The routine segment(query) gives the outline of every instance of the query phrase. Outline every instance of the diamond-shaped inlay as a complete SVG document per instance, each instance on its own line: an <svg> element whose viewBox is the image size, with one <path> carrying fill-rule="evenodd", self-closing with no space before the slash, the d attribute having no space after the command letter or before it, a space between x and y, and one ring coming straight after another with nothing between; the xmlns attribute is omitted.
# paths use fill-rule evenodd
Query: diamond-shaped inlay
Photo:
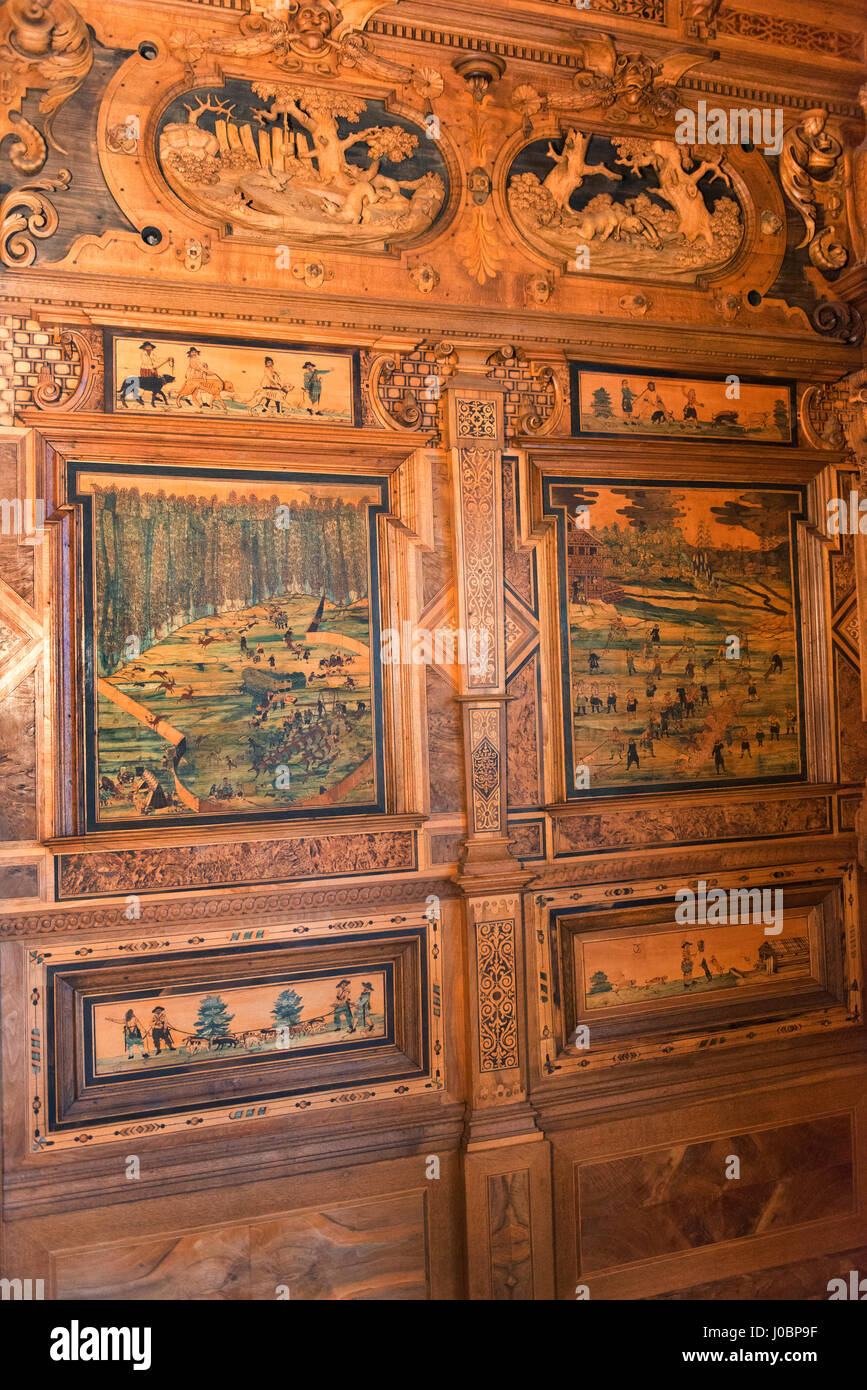
<svg viewBox="0 0 867 1390"><path fill-rule="evenodd" d="M0 579L0 697L13 689L32 667L38 656L41 637L40 625L31 608L4 582Z"/></svg>
<svg viewBox="0 0 867 1390"><path fill-rule="evenodd" d="M498 751L486 736L474 749L472 754L473 784L477 791L486 798L491 796L499 784L499 758Z"/></svg>

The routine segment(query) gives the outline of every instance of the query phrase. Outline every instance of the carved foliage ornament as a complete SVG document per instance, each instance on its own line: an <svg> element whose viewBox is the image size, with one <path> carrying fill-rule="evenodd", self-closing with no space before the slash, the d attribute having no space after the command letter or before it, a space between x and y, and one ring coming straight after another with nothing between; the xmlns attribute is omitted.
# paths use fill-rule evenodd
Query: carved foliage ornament
<svg viewBox="0 0 867 1390"><path fill-rule="evenodd" d="M64 0L8 0L0 9L0 141L10 133L16 136L9 153L12 164L22 173L34 175L45 163L49 145L61 153L67 153L53 136L52 123L59 108L81 85L91 68L93 53L89 30L76 10ZM44 135L20 113L27 90L44 89L38 109L44 117Z"/></svg>

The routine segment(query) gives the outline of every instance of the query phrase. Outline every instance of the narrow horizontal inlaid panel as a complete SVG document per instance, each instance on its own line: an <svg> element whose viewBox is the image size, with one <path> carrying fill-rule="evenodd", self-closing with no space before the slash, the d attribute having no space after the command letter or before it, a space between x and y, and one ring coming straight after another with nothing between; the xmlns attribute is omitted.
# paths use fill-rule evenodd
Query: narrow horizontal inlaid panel
<svg viewBox="0 0 867 1390"><path fill-rule="evenodd" d="M415 836L413 831L387 831L378 833L324 835L291 839L207 844L64 855L60 856L58 899L70 899L126 892L171 891L261 882L285 882L296 878L340 876L350 872L382 873L416 868Z"/></svg>
<svg viewBox="0 0 867 1390"><path fill-rule="evenodd" d="M678 1145L578 1167L576 1181L582 1272L586 1273L728 1241L767 1234L812 1221L841 1215L854 1209L854 1184L850 1117L844 1114L787 1126ZM726 1178L730 1155L740 1158L740 1178Z"/></svg>

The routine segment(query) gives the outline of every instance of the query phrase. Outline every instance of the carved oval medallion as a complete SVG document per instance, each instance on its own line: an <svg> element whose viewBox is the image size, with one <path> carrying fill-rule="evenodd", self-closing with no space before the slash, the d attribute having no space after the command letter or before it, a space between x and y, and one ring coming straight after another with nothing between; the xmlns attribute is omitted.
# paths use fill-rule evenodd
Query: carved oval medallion
<svg viewBox="0 0 867 1390"><path fill-rule="evenodd" d="M537 140L523 148L510 167L507 180L508 208L517 227L532 245L577 269L605 276L687 282L727 264L739 249L744 233L744 217L727 161L719 149L691 147L664 138L591 134L572 128L553 140Z"/></svg>
<svg viewBox="0 0 867 1390"><path fill-rule="evenodd" d="M164 177L181 200L200 214L221 220L232 235L269 241L286 240L374 252L409 243L430 230L448 199L448 174L442 154L420 125L386 110L383 103L352 91L341 91L292 81L227 79L222 86L197 87L177 98L165 112L157 132L158 155Z"/></svg>

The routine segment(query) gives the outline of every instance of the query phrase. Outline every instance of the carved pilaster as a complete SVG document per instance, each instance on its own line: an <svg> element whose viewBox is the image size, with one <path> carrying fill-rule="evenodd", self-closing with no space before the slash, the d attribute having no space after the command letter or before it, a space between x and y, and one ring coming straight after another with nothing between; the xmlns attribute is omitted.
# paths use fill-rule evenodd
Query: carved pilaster
<svg viewBox="0 0 867 1390"><path fill-rule="evenodd" d="M467 879L476 878L480 892L527 881L519 863L510 853L506 833L505 770L505 702L504 595L500 578L502 562L502 452L504 441L503 383L460 372L447 383L447 439L451 453L456 525L459 624L464 633L468 658L460 672L460 697L463 707L468 818L468 832L461 868L463 887L470 889Z"/></svg>
<svg viewBox="0 0 867 1390"><path fill-rule="evenodd" d="M527 1101L523 1009L523 956L521 891L530 878L511 852L506 825L506 702L502 549L502 452L504 445L504 384L483 376L490 354L457 349L457 371L446 388L446 441L450 450L455 506L459 620L469 658L460 671L466 774L467 834L458 877L464 896L467 936L471 1030L472 1101L467 1126L468 1150L513 1143L536 1134L533 1112Z"/></svg>

